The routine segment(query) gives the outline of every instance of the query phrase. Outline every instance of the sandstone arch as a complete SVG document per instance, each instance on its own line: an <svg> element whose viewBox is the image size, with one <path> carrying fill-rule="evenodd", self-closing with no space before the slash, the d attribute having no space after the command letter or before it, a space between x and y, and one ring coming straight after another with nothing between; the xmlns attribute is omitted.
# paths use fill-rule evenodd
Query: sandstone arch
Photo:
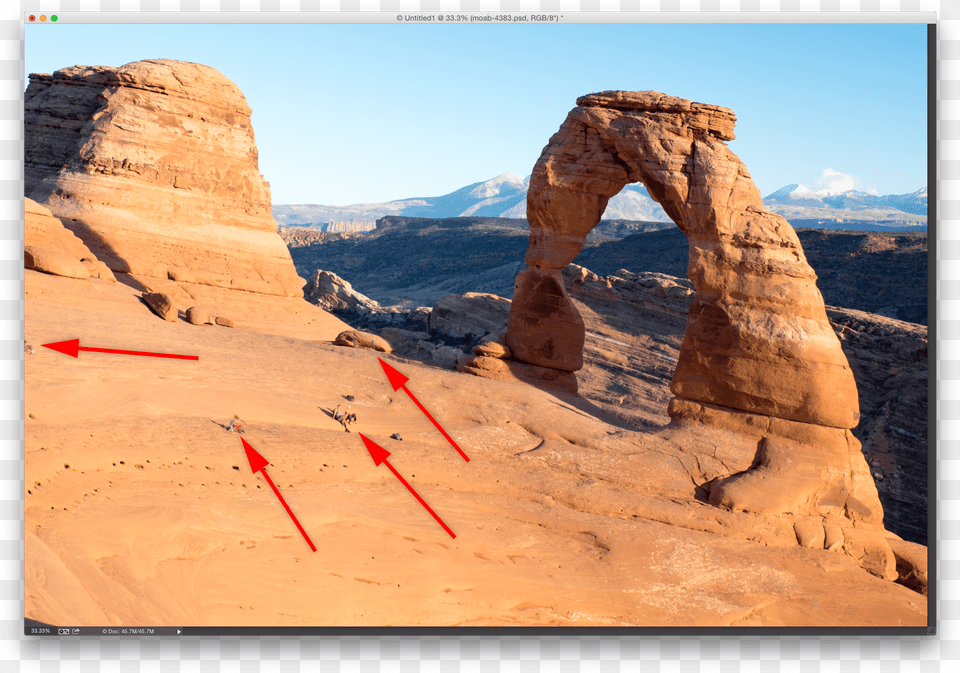
<svg viewBox="0 0 960 673"><path fill-rule="evenodd" d="M630 182L642 182L690 241L688 274L696 289L671 389L677 398L783 419L843 429L855 427L859 420L857 389L850 368L826 316L823 300L794 230L783 218L767 211L745 165L724 144L734 138L735 115L728 109L654 93L610 91L582 96L540 156L531 178L526 211L531 230L525 269L517 276L506 341L516 360L569 373L583 367L584 324L566 295L560 271L579 254L587 234L599 221L608 200Z"/></svg>

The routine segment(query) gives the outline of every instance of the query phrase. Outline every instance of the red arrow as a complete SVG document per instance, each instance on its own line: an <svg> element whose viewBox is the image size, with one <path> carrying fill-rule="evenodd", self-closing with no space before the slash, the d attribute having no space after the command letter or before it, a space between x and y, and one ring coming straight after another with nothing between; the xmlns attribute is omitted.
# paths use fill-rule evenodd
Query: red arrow
<svg viewBox="0 0 960 673"><path fill-rule="evenodd" d="M468 463L470 459L467 456L447 433L409 390L405 384L410 379L382 360L378 359L392 387L396 391L402 388L418 407L462 457Z"/></svg>
<svg viewBox="0 0 960 673"><path fill-rule="evenodd" d="M394 475L414 496L452 538L456 538L456 536L430 507L409 484L396 470L387 459L391 454L374 442L363 435L363 434L359 434L377 467L382 463L386 465Z"/></svg>
<svg viewBox="0 0 960 673"><path fill-rule="evenodd" d="M108 349L79 346L79 339L75 339L64 341L41 345L51 349L71 356L77 358L79 351L83 351L142 356L194 360L198 360L200 356L158 353L138 351Z"/></svg>
<svg viewBox="0 0 960 673"><path fill-rule="evenodd" d="M245 440L241 437L241 441L244 448L253 473L261 471L263 475L310 547L313 552L318 551L288 505L271 478L269 476L265 468L270 463L260 454Z"/></svg>

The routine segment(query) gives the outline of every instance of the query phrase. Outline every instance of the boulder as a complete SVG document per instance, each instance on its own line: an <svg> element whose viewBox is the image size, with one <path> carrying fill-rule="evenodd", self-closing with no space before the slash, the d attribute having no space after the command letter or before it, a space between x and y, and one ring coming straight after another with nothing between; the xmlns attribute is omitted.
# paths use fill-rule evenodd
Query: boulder
<svg viewBox="0 0 960 673"><path fill-rule="evenodd" d="M54 249L31 246L24 246L24 268L55 275L79 279L88 278L90 274L86 266L77 259L66 252Z"/></svg>
<svg viewBox="0 0 960 673"><path fill-rule="evenodd" d="M341 332L334 341L335 345L352 347L357 348L367 348L380 352L391 353L395 351L389 342L379 336L354 330Z"/></svg>
<svg viewBox="0 0 960 673"><path fill-rule="evenodd" d="M175 322L178 317L178 310L172 299L168 294L155 292L146 292L141 295L144 301L154 313L165 320Z"/></svg>
<svg viewBox="0 0 960 673"><path fill-rule="evenodd" d="M216 325L231 328L235 328L235 323L232 319L220 316L221 317L216 317L215 321Z"/></svg>
<svg viewBox="0 0 960 673"><path fill-rule="evenodd" d="M476 355L496 358L501 359L509 359L511 356L511 350L505 345L497 341L485 341L471 348Z"/></svg>
<svg viewBox="0 0 960 673"><path fill-rule="evenodd" d="M213 325L215 320L212 309L202 306L194 306L186 309L185 316L188 323L195 325Z"/></svg>

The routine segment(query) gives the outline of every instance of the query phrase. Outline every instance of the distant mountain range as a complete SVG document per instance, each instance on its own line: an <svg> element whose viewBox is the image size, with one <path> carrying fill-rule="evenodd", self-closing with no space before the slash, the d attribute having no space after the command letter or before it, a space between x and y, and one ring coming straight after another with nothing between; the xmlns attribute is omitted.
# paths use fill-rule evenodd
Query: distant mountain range
<svg viewBox="0 0 960 673"><path fill-rule="evenodd" d="M336 231L350 231L349 222L357 222L356 231L370 230L370 223L386 216L425 217L430 218L475 217L526 218L526 196L530 179L505 173L486 181L472 184L442 196L412 198L382 203L335 206L309 204L273 206L273 215L280 225L314 227L326 231L329 223L336 223ZM795 226L837 229L921 230L926 228L927 190L923 188L911 194L879 196L857 191L829 194L815 191L799 184L790 184L764 198L764 204L772 211L782 215ZM622 220L668 222L669 218L660 206L652 200L643 184L630 184L610 200L602 218L606 220Z"/></svg>
<svg viewBox="0 0 960 673"><path fill-rule="evenodd" d="M282 226L310 226L319 228L329 222L359 221L374 221L388 215L437 218L470 217L526 218L526 200L529 178L521 178L509 172L488 180L472 184L444 196L411 198L383 203L336 206L303 204L299 205L273 205L273 216ZM660 206L650 198L645 187L640 184L630 184L610 200L602 219L618 219L669 222L669 218Z"/></svg>
<svg viewBox="0 0 960 673"><path fill-rule="evenodd" d="M927 204L928 200L926 187L909 194L880 196L852 190L836 194L826 194L818 192L799 184L790 184L776 191L763 199L765 206L784 205L839 209L857 211L879 208L892 209L915 215L927 215Z"/></svg>

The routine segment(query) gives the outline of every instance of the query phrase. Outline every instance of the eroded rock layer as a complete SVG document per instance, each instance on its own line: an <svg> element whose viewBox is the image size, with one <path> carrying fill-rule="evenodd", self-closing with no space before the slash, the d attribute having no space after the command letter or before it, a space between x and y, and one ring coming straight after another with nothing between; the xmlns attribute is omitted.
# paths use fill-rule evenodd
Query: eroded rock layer
<svg viewBox="0 0 960 673"><path fill-rule="evenodd" d="M271 215L269 185L259 173L257 148L250 119L251 110L239 89L221 73L204 65L168 60L135 61L119 68L74 66L49 74L32 74L25 96L25 194L44 205L83 241L112 271L282 296L302 296L303 280L299 278Z"/></svg>
<svg viewBox="0 0 960 673"><path fill-rule="evenodd" d="M764 210L760 194L744 165L724 144L734 138L735 115L729 110L649 92L612 92L583 96L545 148L532 173L527 208L531 231L526 261L530 268L518 275L507 340L515 359L570 372L580 368L584 329L556 277L580 252L587 234L597 224L609 199L629 183L642 182L689 239L689 275L696 291L671 389L677 397L785 419L837 428L855 428L859 419L856 384L838 341L829 324L814 273L791 226L781 217Z"/></svg>

